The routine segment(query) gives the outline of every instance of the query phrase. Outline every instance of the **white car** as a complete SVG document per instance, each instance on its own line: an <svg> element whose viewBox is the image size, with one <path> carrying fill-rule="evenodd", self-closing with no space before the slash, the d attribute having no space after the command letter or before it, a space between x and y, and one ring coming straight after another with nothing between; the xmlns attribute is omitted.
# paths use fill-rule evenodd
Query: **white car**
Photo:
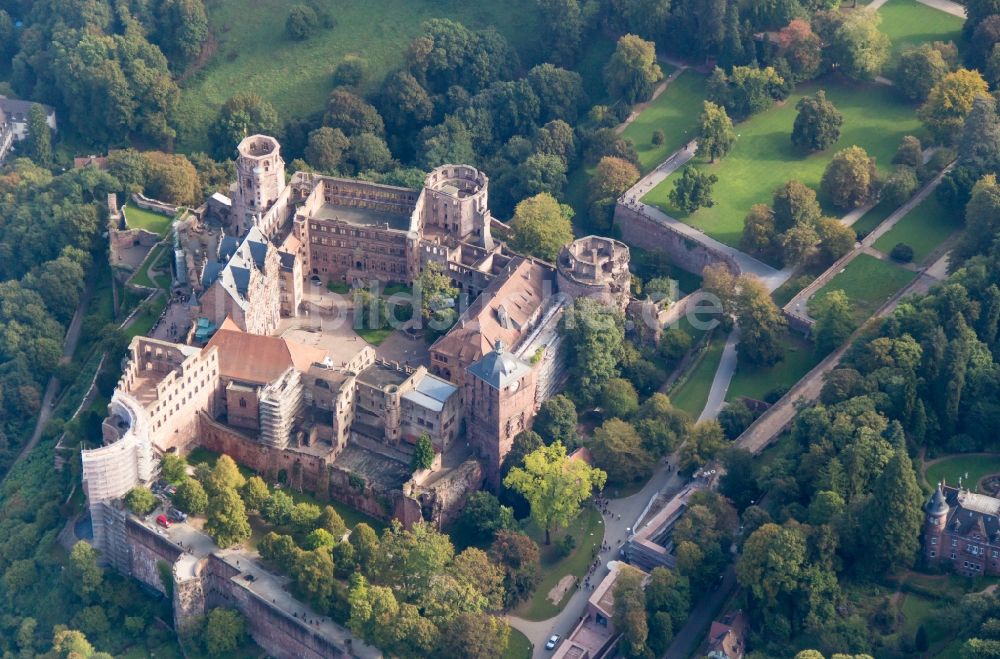
<svg viewBox="0 0 1000 659"><path fill-rule="evenodd" d="M545 646L546 650L554 650L558 644L561 639L560 635L554 633L548 640Z"/></svg>

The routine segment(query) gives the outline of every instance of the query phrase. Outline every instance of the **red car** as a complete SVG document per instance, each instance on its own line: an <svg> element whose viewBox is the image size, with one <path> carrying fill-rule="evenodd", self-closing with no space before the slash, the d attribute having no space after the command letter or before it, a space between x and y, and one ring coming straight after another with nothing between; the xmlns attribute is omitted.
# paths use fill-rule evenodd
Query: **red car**
<svg viewBox="0 0 1000 659"><path fill-rule="evenodd" d="M165 528L169 528L171 525L170 521L165 515L161 514L156 519L156 523Z"/></svg>

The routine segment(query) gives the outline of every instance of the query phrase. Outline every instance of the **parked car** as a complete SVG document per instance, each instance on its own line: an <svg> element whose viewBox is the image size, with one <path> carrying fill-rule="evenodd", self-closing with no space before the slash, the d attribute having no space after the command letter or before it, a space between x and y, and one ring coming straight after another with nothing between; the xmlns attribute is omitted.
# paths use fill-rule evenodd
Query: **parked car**
<svg viewBox="0 0 1000 659"><path fill-rule="evenodd" d="M554 633L548 640L545 646L546 650L554 650L558 644L561 639L560 635Z"/></svg>
<svg viewBox="0 0 1000 659"><path fill-rule="evenodd" d="M310 282L315 286L321 286L322 282L321 278L317 275L312 275L310 278Z"/></svg>
<svg viewBox="0 0 1000 659"><path fill-rule="evenodd" d="M170 508L167 515L170 520L174 522L183 522L187 520L187 514L180 510L176 508Z"/></svg>
<svg viewBox="0 0 1000 659"><path fill-rule="evenodd" d="M171 496L173 496L177 493L177 489L176 486L170 485L166 488L166 492Z"/></svg>
<svg viewBox="0 0 1000 659"><path fill-rule="evenodd" d="M156 519L157 524L165 528L170 528L172 524L170 520L165 516L167 515L160 514Z"/></svg>

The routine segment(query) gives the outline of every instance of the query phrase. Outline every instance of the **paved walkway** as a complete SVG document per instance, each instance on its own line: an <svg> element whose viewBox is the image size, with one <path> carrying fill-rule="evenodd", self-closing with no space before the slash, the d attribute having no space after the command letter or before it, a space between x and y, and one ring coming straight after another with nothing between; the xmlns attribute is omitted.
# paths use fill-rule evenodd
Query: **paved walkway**
<svg viewBox="0 0 1000 659"><path fill-rule="evenodd" d="M929 196L953 167L949 165L910 199L898 208L858 243L852 251L833 264L825 272L794 296L783 309L804 319L811 319L808 310L808 301L835 276L860 254L865 253L884 259L885 255L873 247L874 243L891 229L914 208ZM843 223L849 224L857 220L860 215L849 222L846 215Z"/></svg>
<svg viewBox="0 0 1000 659"><path fill-rule="evenodd" d="M688 66L681 64L662 82L657 87L648 101L635 105L627 118L615 128L615 134L622 134L626 128L637 119L639 115L657 99L667 88Z"/></svg>
<svg viewBox="0 0 1000 659"><path fill-rule="evenodd" d="M661 463L641 491L628 497L610 500L608 506L610 513L604 515L604 540L612 548L599 554L600 566L590 578L592 584L598 584L609 572L607 565L610 561L619 559L620 548L628 533L653 497L663 492L668 493L679 491L687 479L678 475L676 469L668 472L665 464ZM549 656L550 652L544 649L545 642L553 634L558 634L564 638L570 634L582 615L592 591L578 586L572 597L560 613L544 621L531 621L512 615L505 616L508 622L528 637L534 648L533 658L538 659ZM671 464L677 465L675 457L670 456Z"/></svg>
<svg viewBox="0 0 1000 659"><path fill-rule="evenodd" d="M738 363L736 347L739 341L739 329L735 328L730 333L726 343L716 372L714 377L706 404L697 420L700 421L716 419L718 415L725 406L725 399Z"/></svg>
<svg viewBox="0 0 1000 659"><path fill-rule="evenodd" d="M60 384L56 376L51 376L47 384L42 400L38 418L32 435L15 460L10 466L0 483L6 480L6 476L13 471L14 467L28 456L39 441L52 413L56 396L59 390ZM83 319L88 305L94 291L96 280L96 268L92 268L89 274L77 308L72 318L65 337L63 351L59 364L66 364L70 362L74 353L80 337Z"/></svg>
<svg viewBox="0 0 1000 659"><path fill-rule="evenodd" d="M966 15L964 6L950 0L917 0L922 4L947 13L960 18L965 19ZM887 0L882 0L883 4Z"/></svg>
<svg viewBox="0 0 1000 659"><path fill-rule="evenodd" d="M854 340L854 334L842 346L828 356L796 383L785 396L771 407L735 440L735 444L757 455L772 442L792 421L797 411L800 402L811 402L817 400L825 382L825 375L838 366L842 358ZM873 317L884 317L891 313L903 299L911 295L925 294L935 284L942 280L937 275L946 272L949 255L945 254L927 268L913 281L895 295L875 313Z"/></svg>

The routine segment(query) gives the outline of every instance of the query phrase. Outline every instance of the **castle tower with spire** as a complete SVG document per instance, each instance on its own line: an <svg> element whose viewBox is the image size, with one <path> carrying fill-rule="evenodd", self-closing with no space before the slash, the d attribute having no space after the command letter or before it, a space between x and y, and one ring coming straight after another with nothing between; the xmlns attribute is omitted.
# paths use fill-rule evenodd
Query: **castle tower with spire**
<svg viewBox="0 0 1000 659"><path fill-rule="evenodd" d="M923 540L923 548L925 560L929 564L937 564L940 554L944 549L942 541L948 515L950 509L943 490L942 484L939 482L929 501L924 505L925 517Z"/></svg>
<svg viewBox="0 0 1000 659"><path fill-rule="evenodd" d="M528 429L535 410L536 371L526 362L506 351L503 341L498 339L494 345L494 350L467 368L464 382L467 411L467 431L470 441L485 461L487 477L494 486L499 483L500 466L511 448L514 437L520 432Z"/></svg>

